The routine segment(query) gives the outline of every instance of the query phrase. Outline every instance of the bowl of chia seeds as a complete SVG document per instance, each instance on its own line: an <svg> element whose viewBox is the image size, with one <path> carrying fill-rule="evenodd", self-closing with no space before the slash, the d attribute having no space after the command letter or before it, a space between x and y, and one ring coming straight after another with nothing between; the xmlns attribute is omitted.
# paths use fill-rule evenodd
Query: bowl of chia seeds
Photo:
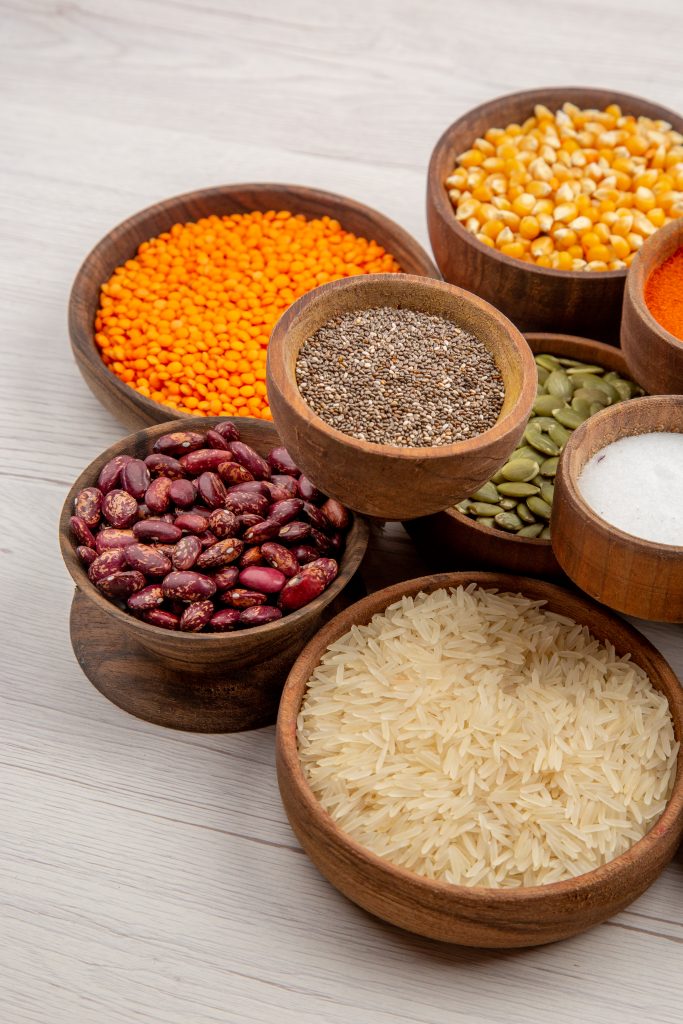
<svg viewBox="0 0 683 1024"><path fill-rule="evenodd" d="M353 277L323 285L297 301L280 319L273 330L268 353L267 384L270 405L281 439L306 474L312 474L322 489L358 512L386 520L410 519L446 509L478 488L505 462L522 435L536 392L536 371L532 354L522 335L504 315L479 297L442 281L402 274Z"/></svg>
<svg viewBox="0 0 683 1024"><path fill-rule="evenodd" d="M643 394L643 390L632 381L621 349L589 339L560 334L533 333L524 335L534 355L538 377L537 394L522 437L506 463L493 473L488 481L457 504L438 513L406 523L406 528L428 559L432 556L438 567L484 567L528 575L554 578L563 576L550 542L550 515L553 502L555 476L562 451L573 430L593 414L606 407Z"/></svg>

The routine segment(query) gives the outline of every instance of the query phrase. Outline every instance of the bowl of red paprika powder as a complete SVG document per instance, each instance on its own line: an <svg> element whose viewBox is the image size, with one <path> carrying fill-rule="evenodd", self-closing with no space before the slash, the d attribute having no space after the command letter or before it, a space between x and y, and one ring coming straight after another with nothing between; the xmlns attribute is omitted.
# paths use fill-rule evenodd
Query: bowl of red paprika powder
<svg viewBox="0 0 683 1024"><path fill-rule="evenodd" d="M621 345L631 374L651 394L683 394L683 218L679 218L655 232L644 244L629 269L624 295L621 331Z"/></svg>

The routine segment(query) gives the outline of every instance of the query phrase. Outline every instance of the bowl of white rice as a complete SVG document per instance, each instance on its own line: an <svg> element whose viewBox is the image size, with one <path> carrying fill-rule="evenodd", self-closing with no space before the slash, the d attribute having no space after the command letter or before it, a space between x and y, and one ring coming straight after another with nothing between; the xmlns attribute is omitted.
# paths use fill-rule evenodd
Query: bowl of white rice
<svg viewBox="0 0 683 1024"><path fill-rule="evenodd" d="M373 594L340 613L311 640L293 666L283 692L277 727L277 769L281 796L294 833L321 873L353 902L386 921L423 936L464 945L500 948L543 944L576 934L608 918L642 894L672 858L683 835L683 690L668 663L642 635L606 609L579 594L542 581L493 573L448 573L407 581Z"/></svg>

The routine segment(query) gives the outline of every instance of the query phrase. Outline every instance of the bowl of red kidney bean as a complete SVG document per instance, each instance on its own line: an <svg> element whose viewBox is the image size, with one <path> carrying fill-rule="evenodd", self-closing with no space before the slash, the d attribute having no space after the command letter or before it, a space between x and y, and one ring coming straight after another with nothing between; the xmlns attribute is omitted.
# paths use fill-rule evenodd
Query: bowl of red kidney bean
<svg viewBox="0 0 683 1024"><path fill-rule="evenodd" d="M321 624L323 611L336 598L358 568L368 543L367 524L335 500L327 498L295 465L269 422L246 418L232 420L201 417L157 425L128 436L108 449L82 473L67 496L60 523L60 541L64 561L82 595L114 620L124 637L160 660L170 672L222 674L232 685L280 696L274 677L283 682L290 663ZM274 720L278 700L269 699L268 720Z"/></svg>

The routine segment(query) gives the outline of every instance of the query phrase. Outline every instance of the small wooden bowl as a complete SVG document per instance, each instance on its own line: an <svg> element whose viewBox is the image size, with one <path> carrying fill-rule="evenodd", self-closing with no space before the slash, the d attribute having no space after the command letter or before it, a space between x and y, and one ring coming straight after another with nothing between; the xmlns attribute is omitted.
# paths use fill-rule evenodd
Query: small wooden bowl
<svg viewBox="0 0 683 1024"><path fill-rule="evenodd" d="M81 473L66 498L60 518L59 535L62 556L77 588L71 619L72 644L80 665L96 688L121 708L148 721L179 729L207 732L233 732L274 723L280 694L288 670L305 643L330 615L330 605L343 600L342 593L359 566L368 544L368 526L356 515L349 532L337 579L314 602L274 623L232 633L184 633L165 630L136 619L103 596L88 578L86 570L77 557L69 523L75 497L82 488L95 484L102 466L115 455L127 453L144 459L157 437L172 430L205 430L222 421L219 417L185 419L141 430L117 442L99 456ZM251 418L233 418L245 442L264 455L280 441L271 423Z"/></svg>
<svg viewBox="0 0 683 1024"><path fill-rule="evenodd" d="M652 314L644 299L644 290L651 272L683 246L683 218L679 218L655 232L640 249L629 270L624 293L621 332L621 345L631 373L639 380L650 394L683 394L683 340L677 338L659 324Z"/></svg>
<svg viewBox="0 0 683 1024"><path fill-rule="evenodd" d="M437 264L445 279L476 293L494 304L523 331L556 331L593 337L617 344L626 271L586 272L568 272L539 267L507 256L481 243L457 221L444 182L455 166L455 158L491 127L503 127L512 122L520 123L533 114L534 106L540 103L555 111L567 100L582 108L603 108L612 103L620 104L624 112L666 120L679 131L683 131L683 118L670 110L637 97L608 90L567 87L556 87L514 93L502 96L470 110L446 129L434 148L429 165L427 191L427 214L430 239Z"/></svg>
<svg viewBox="0 0 683 1024"><path fill-rule="evenodd" d="M503 463L521 436L536 392L536 376L532 353L519 332L499 311L481 299L451 285L424 277L389 274L350 278L326 284L303 296L283 315L273 329L268 354L267 375L268 397L276 425L286 447L305 473L314 475L320 488L361 513L387 520L409 519L442 509L475 489ZM340 313L380 306L402 307L443 316L475 334L493 354L505 384L505 399L499 419L491 429L466 441L444 446L414 448L383 445L362 441L336 430L314 413L301 396L296 381L296 362L301 345L321 326Z"/></svg>
<svg viewBox="0 0 683 1024"><path fill-rule="evenodd" d="M86 257L74 281L69 303L69 328L73 352L80 372L93 393L118 420L131 430L177 418L178 411L143 396L122 381L106 367L94 339L94 321L99 306L101 285L108 280L115 268L134 256L140 244L166 231L175 223L193 221L208 216L285 209L312 219L326 215L339 220L344 228L360 236L375 240L394 256L404 272L439 277L438 271L425 251L413 237L396 223L376 210L343 196L301 186L268 183L264 184L240 184L203 189L166 199L135 214L110 231Z"/></svg>
<svg viewBox="0 0 683 1024"><path fill-rule="evenodd" d="M454 508L448 508L431 516L407 522L405 526L428 560L433 561L443 568L468 567L507 571L515 574L555 578L563 575L554 554L550 540L528 539L483 526ZM626 376L630 373L620 349L589 339L560 334L530 333L525 335L533 354L544 352L603 366Z"/></svg>
<svg viewBox="0 0 683 1024"><path fill-rule="evenodd" d="M683 396L657 396L635 399L606 409L586 421L575 431L565 447L558 471L551 524L553 549L558 562L564 571L581 589L610 608L640 618L671 622L683 622L683 546L665 545L637 538L612 526L595 513L580 494L577 482L585 464L598 450L623 437L658 431L683 433Z"/></svg>
<svg viewBox="0 0 683 1024"><path fill-rule="evenodd" d="M623 909L649 887L672 857L683 833L683 754L680 753L674 789L664 813L652 829L628 851L598 869L564 882L517 889L472 888L431 881L381 859L341 831L318 801L309 786L299 760L296 736L296 721L309 679L328 646L355 625L363 624L403 596L471 583L508 592L520 592L531 599L547 601L547 608L589 626L594 636L612 643L619 654L627 653L646 671L653 685L668 698L677 740L683 739L683 692L673 671L656 649L632 627L585 597L542 581L494 573L454 573L429 576L395 585L373 594L345 610L323 628L304 649L291 670L283 692L277 723L276 760L280 793L295 836L323 875L348 898L385 921L426 937L470 946L499 948L538 945L566 938L596 925Z"/></svg>

